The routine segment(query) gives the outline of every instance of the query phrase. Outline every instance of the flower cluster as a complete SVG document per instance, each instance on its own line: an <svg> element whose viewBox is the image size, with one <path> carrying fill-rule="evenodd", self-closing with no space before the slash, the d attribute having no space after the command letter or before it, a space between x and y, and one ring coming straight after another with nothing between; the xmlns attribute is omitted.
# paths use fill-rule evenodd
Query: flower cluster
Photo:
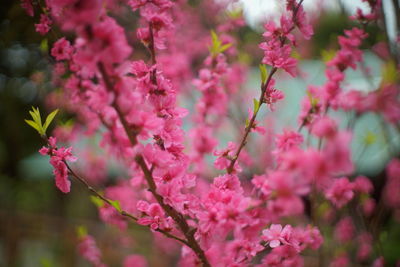
<svg viewBox="0 0 400 267"><path fill-rule="evenodd" d="M94 266L97 267L105 267L108 265L103 264L101 260L101 253L98 247L97 247L95 239L91 236L89 235L82 236L79 244L78 247L79 252L82 256L84 258Z"/></svg>
<svg viewBox="0 0 400 267"><path fill-rule="evenodd" d="M71 183L68 177L68 168L66 164L67 161L72 162L76 161L78 159L71 154L72 147L68 148L63 147L57 148L56 143L57 142L55 137L50 137L48 140L48 146L43 147L38 151L43 155L50 155L50 164L54 167L53 173L55 177L55 182L58 189L64 193L70 192Z"/></svg>

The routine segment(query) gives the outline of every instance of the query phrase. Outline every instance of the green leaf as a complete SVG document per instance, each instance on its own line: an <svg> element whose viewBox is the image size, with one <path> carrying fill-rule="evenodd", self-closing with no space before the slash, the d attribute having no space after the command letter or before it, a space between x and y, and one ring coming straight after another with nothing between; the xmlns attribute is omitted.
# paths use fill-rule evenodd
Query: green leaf
<svg viewBox="0 0 400 267"><path fill-rule="evenodd" d="M253 111L255 115L258 111L260 107L260 104L258 100L254 98L253 101L254 106Z"/></svg>
<svg viewBox="0 0 400 267"><path fill-rule="evenodd" d="M83 237L87 236L88 232L86 227L82 225L81 225L77 227L76 231L79 238L85 238Z"/></svg>
<svg viewBox="0 0 400 267"><path fill-rule="evenodd" d="M219 53L222 53L231 47L232 45L233 44L229 43L227 44L226 44L220 47L219 49Z"/></svg>
<svg viewBox="0 0 400 267"><path fill-rule="evenodd" d="M267 70L266 65L262 64L259 65L259 66L261 77L262 84L265 84L267 79Z"/></svg>
<svg viewBox="0 0 400 267"><path fill-rule="evenodd" d="M119 212L120 212L122 211L119 201L115 200L110 200L111 205Z"/></svg>
<svg viewBox="0 0 400 267"><path fill-rule="evenodd" d="M327 202L324 202L322 203L318 206L317 211L318 217L320 217L324 215L329 209L330 206L329 205Z"/></svg>
<svg viewBox="0 0 400 267"><path fill-rule="evenodd" d="M232 19L236 19L241 18L243 13L243 9L239 7L227 11L227 15Z"/></svg>
<svg viewBox="0 0 400 267"><path fill-rule="evenodd" d="M301 56L297 51L293 50L291 53L291 57L297 59L297 60L301 60Z"/></svg>
<svg viewBox="0 0 400 267"><path fill-rule="evenodd" d="M307 94L309 98L310 103L313 109L314 108L318 105L318 98L316 98L309 92L311 91L307 91Z"/></svg>
<svg viewBox="0 0 400 267"><path fill-rule="evenodd" d="M31 109L29 112L33 120L25 120L27 124L34 128L34 129L38 131L41 136L45 136L46 135L46 131L48 127L56 115L58 111L58 109L50 113L47 117L44 125L42 125L41 115L39 109L39 108L32 107L32 111Z"/></svg>
<svg viewBox="0 0 400 267"><path fill-rule="evenodd" d="M40 129L38 125L34 121L25 119L25 122L32 127L38 131L40 135Z"/></svg>
<svg viewBox="0 0 400 267"><path fill-rule="evenodd" d="M395 61L391 60L384 65L382 72L382 82L386 84L388 84L395 83L398 77Z"/></svg>
<svg viewBox="0 0 400 267"><path fill-rule="evenodd" d="M60 110L56 109L47 116L45 123L43 126L44 133L45 132L46 132L47 129L50 124L58 112Z"/></svg>
<svg viewBox="0 0 400 267"><path fill-rule="evenodd" d="M50 267L55 266L54 264L50 259L46 258L42 258L40 261L41 267Z"/></svg>
<svg viewBox="0 0 400 267"><path fill-rule="evenodd" d="M249 125L250 121L247 117L245 123L246 128L250 126Z"/></svg>
<svg viewBox="0 0 400 267"><path fill-rule="evenodd" d="M212 43L213 47L218 47L222 44L221 43L219 39L218 36L214 30L211 30Z"/></svg>
<svg viewBox="0 0 400 267"><path fill-rule="evenodd" d="M210 47L209 48L211 55L214 57L220 53L222 53L232 46L232 44L230 43L223 45L222 44L222 43L215 31L211 30L211 35L212 43Z"/></svg>
<svg viewBox="0 0 400 267"><path fill-rule="evenodd" d="M42 128L42 124L40 112L38 106L36 109L33 107L32 106L33 112L30 112L32 117L33 117L35 121L40 127L41 128Z"/></svg>
<svg viewBox="0 0 400 267"><path fill-rule="evenodd" d="M45 135L45 133L42 125L40 112L38 108L35 109L33 106L31 111L29 111L29 112L33 120L25 120L29 125L38 131L41 136Z"/></svg>
<svg viewBox="0 0 400 267"><path fill-rule="evenodd" d="M48 41L47 39L43 39L40 44L40 49L43 53L47 53L48 51Z"/></svg>
<svg viewBox="0 0 400 267"><path fill-rule="evenodd" d="M104 206L104 201L98 197L96 196L90 196L90 199L93 204L97 207L99 208Z"/></svg>
<svg viewBox="0 0 400 267"><path fill-rule="evenodd" d="M327 62L334 58L336 54L336 51L332 49L328 49L330 50L322 50L321 53L321 57L324 62Z"/></svg>

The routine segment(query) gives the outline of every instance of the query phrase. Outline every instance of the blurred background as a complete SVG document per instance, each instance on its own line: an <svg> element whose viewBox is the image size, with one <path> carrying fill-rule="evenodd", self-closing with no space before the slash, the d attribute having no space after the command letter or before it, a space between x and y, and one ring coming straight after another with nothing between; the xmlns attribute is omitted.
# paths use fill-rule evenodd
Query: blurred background
<svg viewBox="0 0 400 267"><path fill-rule="evenodd" d="M37 152L42 144L40 137L24 122L32 105L46 112L44 95L55 89L51 83L51 59L48 53L48 44L54 41L51 36L45 39L33 30L39 18L27 16L18 1L2 1L0 11L0 262L0 266L44 266L89 266L78 254L76 248L77 240L75 232L77 225L86 225L95 237L107 263L111 266L121 266L121 255L126 252L114 246L115 242L126 243L126 247L134 247L136 252L151 255L150 266L167 266L162 259L163 251L150 245L150 235L133 226L128 230L135 236L135 240L118 235L118 230L99 221L97 212L90 200L86 189L78 185L74 186L72 192L66 195L55 189L51 168L46 157L40 156ZM300 106L299 100L305 93L307 84L319 85L324 82L323 51L334 44L338 35L346 28L350 28L352 24L347 18L349 12L354 12L356 6L363 6L360 1L317 1L326 5L323 16L318 16L313 40L302 56L304 60L300 68L309 74L300 79L281 79L277 86L284 91L286 98L275 120L279 129L295 124ZM377 181L384 176L383 169L389 158L398 155L400 143L399 136L391 129L383 130L380 119L372 114L362 118L355 130L356 142L353 142L353 157L357 164L358 172L369 176ZM266 18L278 16L281 5L272 0L243 0L244 15L248 26L243 29L243 45L258 44L261 40L260 22ZM367 91L373 89L381 80L382 63L378 57L372 54L365 54L365 63L371 70L371 84L367 82L363 73L359 71L350 71L347 75L347 82L356 88ZM400 231L395 222L388 221L385 226L393 241L384 243L384 253L390 264L394 262L400 252ZM254 70L248 82L248 88L258 88L259 78L257 66L261 56L261 51L254 53ZM393 8L386 4L389 39L394 39L395 33ZM370 34L369 41L373 42L386 37L377 29L372 26L368 28ZM306 0L305 5L310 12L316 11L314 1ZM117 174L110 173L107 181L112 182ZM348 119L345 114L337 114L343 117L344 124ZM366 146L366 142L371 139L375 140ZM230 140L228 135L224 140Z"/></svg>

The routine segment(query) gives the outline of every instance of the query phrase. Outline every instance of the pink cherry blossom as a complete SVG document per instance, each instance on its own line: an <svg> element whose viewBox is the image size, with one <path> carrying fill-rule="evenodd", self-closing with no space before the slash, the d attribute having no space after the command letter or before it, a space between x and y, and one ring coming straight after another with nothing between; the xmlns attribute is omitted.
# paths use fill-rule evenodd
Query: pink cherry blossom
<svg viewBox="0 0 400 267"><path fill-rule="evenodd" d="M26 12L29 16L33 17L34 15L34 9L32 4L32 0L22 0L21 2L21 6Z"/></svg>
<svg viewBox="0 0 400 267"><path fill-rule="evenodd" d="M43 147L38 151L43 155L50 155L50 163L53 167L53 173L55 177L55 180L57 188L64 193L70 192L70 188L71 184L70 180L68 178L68 168L66 164L66 160L67 161L73 162L77 160L71 153L72 148L67 148L63 147L57 148L56 145L56 138L50 137L48 140L49 147Z"/></svg>
<svg viewBox="0 0 400 267"><path fill-rule="evenodd" d="M40 18L40 22L39 24L35 24L35 28L37 32L38 32L42 35L43 35L47 34L50 30L51 29L50 25L52 24L52 20L46 15L45 14L41 14Z"/></svg>
<svg viewBox="0 0 400 267"><path fill-rule="evenodd" d="M353 198L354 194L353 190L354 188L354 184L349 181L347 177L342 177L334 180L332 185L331 186L326 192L326 196L333 204L339 208L343 207L346 204Z"/></svg>
<svg viewBox="0 0 400 267"><path fill-rule="evenodd" d="M123 262L123 267L147 267L148 265L146 260L143 256L139 255L138 255L133 254L126 257Z"/></svg>
<svg viewBox="0 0 400 267"><path fill-rule="evenodd" d="M267 241L268 242L270 247L273 248L277 247L282 244L290 244L290 240L292 233L292 228L290 225L286 225L283 229L281 224L272 224L269 229L267 229L263 230L263 237L262 235L263 240Z"/></svg>
<svg viewBox="0 0 400 267"><path fill-rule="evenodd" d="M335 236L339 241L344 243L345 242L351 241L354 236L355 228L355 227L351 218L352 217L346 217L342 219L337 223L335 231Z"/></svg>
<svg viewBox="0 0 400 267"><path fill-rule="evenodd" d="M73 48L68 40L64 39L66 38L64 37L55 42L52 49L51 50L51 55L57 59L55 60L66 60L70 59L73 52Z"/></svg>
<svg viewBox="0 0 400 267"><path fill-rule="evenodd" d="M96 243L95 239L91 236L89 235L85 235L81 240L78 246L79 253L88 261L96 267L106 267L106 265L101 262L101 252L97 246Z"/></svg>

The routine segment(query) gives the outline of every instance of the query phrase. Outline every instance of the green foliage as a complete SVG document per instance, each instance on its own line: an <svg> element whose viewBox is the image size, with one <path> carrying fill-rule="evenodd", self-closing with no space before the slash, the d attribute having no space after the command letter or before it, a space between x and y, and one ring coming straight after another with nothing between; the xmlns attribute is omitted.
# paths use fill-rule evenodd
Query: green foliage
<svg viewBox="0 0 400 267"><path fill-rule="evenodd" d="M97 207L99 208L104 206L104 201L98 197L96 196L90 196L90 199L93 204Z"/></svg>
<svg viewBox="0 0 400 267"><path fill-rule="evenodd" d="M53 262L50 259L46 258L42 258L40 261L40 266L43 267L51 267L55 266Z"/></svg>
<svg viewBox="0 0 400 267"><path fill-rule="evenodd" d="M43 39L40 44L40 49L43 53L47 53L49 49L48 46L48 41L47 39Z"/></svg>
<svg viewBox="0 0 400 267"><path fill-rule="evenodd" d="M242 17L243 15L243 9L240 7L235 8L230 10L227 10L227 15L230 17L228 18L234 19L238 19Z"/></svg>
<svg viewBox="0 0 400 267"><path fill-rule="evenodd" d="M256 114L259 110L260 106L260 102L256 99L254 97L253 102L254 105L253 110L254 114Z"/></svg>
<svg viewBox="0 0 400 267"><path fill-rule="evenodd" d="M314 108L317 106L318 102L318 98L316 98L308 91L307 90L307 94L309 98L310 103L313 109Z"/></svg>
<svg viewBox="0 0 400 267"><path fill-rule="evenodd" d="M97 207L99 208L104 206L104 200L103 200L97 196L90 196L90 199L93 204ZM120 213L122 212L122 209L120 204L119 201L115 200L112 200L108 199L108 200L113 207Z"/></svg>
<svg viewBox="0 0 400 267"><path fill-rule="evenodd" d="M249 127L250 121L248 118L246 118L245 125L246 128Z"/></svg>
<svg viewBox="0 0 400 267"><path fill-rule="evenodd" d="M265 64L260 64L259 67L260 71L261 79L263 86L266 83L267 77L268 76L267 69Z"/></svg>
<svg viewBox="0 0 400 267"><path fill-rule="evenodd" d="M33 128L38 131L38 133L42 136L46 136L46 131L48 127L58 112L58 109L55 110L48 115L46 119L44 124L42 124L41 115L38 107L36 110L33 106L31 111L29 111L29 112L33 120L29 120L25 119L25 122Z"/></svg>
<svg viewBox="0 0 400 267"><path fill-rule="evenodd" d="M119 201L115 200L110 200L111 205L119 212L121 213L122 211Z"/></svg>
<svg viewBox="0 0 400 267"><path fill-rule="evenodd" d="M212 44L209 48L210 52L211 53L213 57L215 57L219 54L224 52L225 51L229 48L230 48L232 44L229 43L224 45L223 46L222 42L214 31L212 29L211 34L212 40Z"/></svg>
<svg viewBox="0 0 400 267"><path fill-rule="evenodd" d="M333 49L329 49L325 50L325 49L321 51L321 57L322 59L325 63L329 61L335 57L336 53L337 52Z"/></svg>
<svg viewBox="0 0 400 267"><path fill-rule="evenodd" d="M78 237L79 238L85 238L83 237L87 236L88 232L86 227L82 225L81 225L77 227L76 230Z"/></svg>
<svg viewBox="0 0 400 267"><path fill-rule="evenodd" d="M396 82L398 78L396 66L395 62L392 60L390 61L389 61L383 66L382 75L382 82L385 84L391 84Z"/></svg>

